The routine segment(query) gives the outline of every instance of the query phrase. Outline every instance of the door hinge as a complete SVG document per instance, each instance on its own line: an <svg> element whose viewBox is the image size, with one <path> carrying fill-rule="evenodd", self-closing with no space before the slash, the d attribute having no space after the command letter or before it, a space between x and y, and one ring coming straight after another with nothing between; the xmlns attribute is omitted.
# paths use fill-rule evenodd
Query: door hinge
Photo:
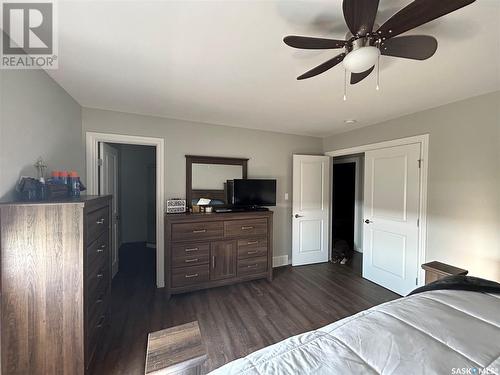
<svg viewBox="0 0 500 375"><path fill-rule="evenodd" d="M418 285L418 276L415 280L415 285Z"/></svg>
<svg viewBox="0 0 500 375"><path fill-rule="evenodd" d="M97 160L97 164L98 166L102 166L103 164L103 159L99 158Z"/></svg>
<svg viewBox="0 0 500 375"><path fill-rule="evenodd" d="M417 222L417 227L419 227L419 226L420 221L418 217Z"/></svg>
<svg viewBox="0 0 500 375"><path fill-rule="evenodd" d="M423 160L422 159L418 159L418 167L421 168L421 165Z"/></svg>

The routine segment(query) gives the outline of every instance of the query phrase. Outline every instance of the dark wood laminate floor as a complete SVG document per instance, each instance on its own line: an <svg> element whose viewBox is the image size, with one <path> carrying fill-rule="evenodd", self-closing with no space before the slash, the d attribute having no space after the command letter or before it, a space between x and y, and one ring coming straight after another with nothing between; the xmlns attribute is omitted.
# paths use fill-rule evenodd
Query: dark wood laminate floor
<svg viewBox="0 0 500 375"><path fill-rule="evenodd" d="M370 307L400 297L395 294L360 277L360 259L356 259L353 267L328 263L297 267L287 267L275 269L273 283L262 280L174 296L167 302L155 287L155 251L139 245L123 246L120 252L120 270L113 282L112 299L112 325L102 351L98 354L92 373L109 375L122 374L143 374L147 337L149 332L197 320L208 351L208 360L205 366L205 373L232 360L296 334L315 329Z"/></svg>

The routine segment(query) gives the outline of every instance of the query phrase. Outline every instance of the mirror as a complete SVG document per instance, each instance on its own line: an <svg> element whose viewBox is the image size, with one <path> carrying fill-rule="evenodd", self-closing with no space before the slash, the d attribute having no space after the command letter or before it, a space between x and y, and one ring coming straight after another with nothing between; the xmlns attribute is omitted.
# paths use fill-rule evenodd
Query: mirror
<svg viewBox="0 0 500 375"><path fill-rule="evenodd" d="M186 198L187 204L191 206L197 203L200 198L205 198L210 199L210 205L223 205L227 204L226 182L227 180L247 178L247 163L248 159L219 157L186 155Z"/></svg>
<svg viewBox="0 0 500 375"><path fill-rule="evenodd" d="M227 180L238 179L242 179L242 167L235 165L202 164L196 163L192 163L192 190L223 190Z"/></svg>

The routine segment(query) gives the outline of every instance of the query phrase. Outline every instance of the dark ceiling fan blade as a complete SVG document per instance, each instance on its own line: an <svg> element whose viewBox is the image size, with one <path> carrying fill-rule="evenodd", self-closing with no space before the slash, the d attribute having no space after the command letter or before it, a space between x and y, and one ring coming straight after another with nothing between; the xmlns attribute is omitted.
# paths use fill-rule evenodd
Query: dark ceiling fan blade
<svg viewBox="0 0 500 375"><path fill-rule="evenodd" d="M476 1L477 0L415 0L407 6L394 15L381 26L378 31L381 35L388 38L393 37L419 26L466 6Z"/></svg>
<svg viewBox="0 0 500 375"><path fill-rule="evenodd" d="M430 58L436 52L438 45L437 41L433 36L417 35L410 36L401 36L385 40L380 47L382 55L405 58L419 60L424 60Z"/></svg>
<svg viewBox="0 0 500 375"><path fill-rule="evenodd" d="M371 68L361 73L351 73L350 83L352 84L356 84L358 83L371 74L372 71L374 70L375 66L372 66Z"/></svg>
<svg viewBox="0 0 500 375"><path fill-rule="evenodd" d="M332 68L341 62L344 58L346 54L342 53L314 68L310 70L298 77L297 76L297 80L307 79L322 73Z"/></svg>
<svg viewBox="0 0 500 375"><path fill-rule="evenodd" d="M379 0L343 0L343 11L346 24L353 35L364 35L367 33L372 31L378 8Z"/></svg>
<svg viewBox="0 0 500 375"><path fill-rule="evenodd" d="M342 40L329 39L321 38L310 37L300 36L286 36L283 40L288 46L296 48L305 49L335 49L344 47L346 44L346 42Z"/></svg>

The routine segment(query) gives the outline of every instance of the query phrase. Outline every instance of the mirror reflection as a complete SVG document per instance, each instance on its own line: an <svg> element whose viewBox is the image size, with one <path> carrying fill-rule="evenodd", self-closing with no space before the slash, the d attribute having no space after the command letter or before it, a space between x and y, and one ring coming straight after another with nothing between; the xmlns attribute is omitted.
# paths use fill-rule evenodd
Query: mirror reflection
<svg viewBox="0 0 500 375"><path fill-rule="evenodd" d="M204 203L202 204L215 205L222 205L227 204L227 200L226 181L229 180L242 178L243 174L243 167L239 165L211 164L199 163L193 163L192 166L191 187L192 191L192 205L198 204L199 199L210 200L209 203Z"/></svg>
<svg viewBox="0 0 500 375"><path fill-rule="evenodd" d="M238 165L207 164L206 164L194 163L192 165L192 190L224 190L224 187L227 180L238 179L243 178L243 173L242 166Z"/></svg>

